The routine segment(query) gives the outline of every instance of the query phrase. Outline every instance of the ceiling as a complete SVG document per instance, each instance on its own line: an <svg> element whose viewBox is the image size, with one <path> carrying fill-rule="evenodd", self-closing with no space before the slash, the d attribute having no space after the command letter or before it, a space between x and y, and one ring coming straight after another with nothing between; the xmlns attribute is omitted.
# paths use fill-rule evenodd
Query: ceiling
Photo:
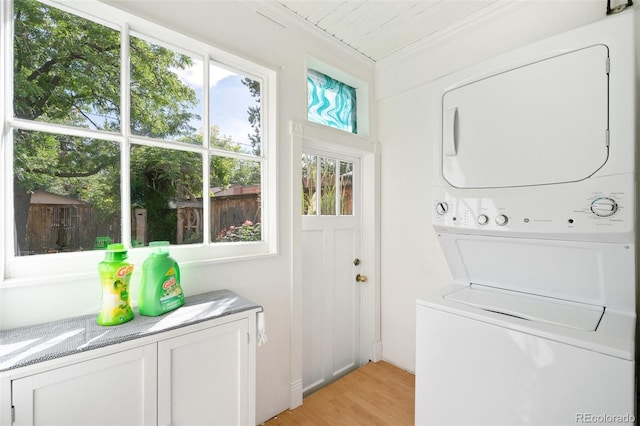
<svg viewBox="0 0 640 426"><path fill-rule="evenodd" d="M444 33L459 29L490 14L509 3L501 0L317 0L275 0L306 23L314 26L364 55L374 61L378 61L417 43L437 37Z"/></svg>

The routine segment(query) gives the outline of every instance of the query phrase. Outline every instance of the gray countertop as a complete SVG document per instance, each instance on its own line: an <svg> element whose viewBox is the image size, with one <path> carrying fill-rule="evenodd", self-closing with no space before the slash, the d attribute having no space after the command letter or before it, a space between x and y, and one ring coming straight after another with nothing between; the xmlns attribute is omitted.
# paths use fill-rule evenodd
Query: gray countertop
<svg viewBox="0 0 640 426"><path fill-rule="evenodd" d="M96 323L97 314L75 317L42 324L0 331L0 372L102 347L120 343L213 319L253 309L262 309L259 305L241 297L229 290L219 290L185 298L185 304L178 309L157 317L139 316L137 311L134 319L126 323L115 326L101 326Z"/></svg>

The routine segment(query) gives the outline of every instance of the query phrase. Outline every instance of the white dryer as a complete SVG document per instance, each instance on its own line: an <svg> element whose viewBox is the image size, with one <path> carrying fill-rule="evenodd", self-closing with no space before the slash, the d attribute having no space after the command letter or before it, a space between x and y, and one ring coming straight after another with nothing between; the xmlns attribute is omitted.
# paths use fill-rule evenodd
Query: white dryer
<svg viewBox="0 0 640 426"><path fill-rule="evenodd" d="M417 301L416 425L564 425L586 423L633 424L635 420L635 339L636 319L635 266L635 79L634 12L630 10L567 33L525 47L445 77L434 84L433 111L439 111L440 124L433 134L435 157L433 192L433 224L455 282L426 294Z"/></svg>

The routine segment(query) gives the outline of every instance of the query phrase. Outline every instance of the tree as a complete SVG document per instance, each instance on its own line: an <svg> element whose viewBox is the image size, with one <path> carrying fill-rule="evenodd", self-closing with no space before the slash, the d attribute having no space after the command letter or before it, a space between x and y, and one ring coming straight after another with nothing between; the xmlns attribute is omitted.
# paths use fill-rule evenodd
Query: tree
<svg viewBox="0 0 640 426"><path fill-rule="evenodd" d="M120 98L120 32L32 0L15 0L14 8L14 115L19 118L110 131L119 131L121 127ZM119 148L117 144L90 138L81 138L26 131L14 131L14 202L17 243L19 250L25 243L27 218L32 190L64 188L67 193L81 194L93 203L101 216L119 216ZM131 129L134 134L155 137L172 137L194 133L188 122L195 115L190 112L196 101L194 90L183 84L171 69L183 69L192 63L189 57L132 37L131 42ZM165 175L152 172L152 177Z"/></svg>
<svg viewBox="0 0 640 426"><path fill-rule="evenodd" d="M248 115L248 119L254 131L253 133L248 135L252 145L254 154L259 156L261 153L261 120L260 97L260 82L247 78L241 79L241 83L248 87L252 96L256 99L256 105L249 107L247 111Z"/></svg>

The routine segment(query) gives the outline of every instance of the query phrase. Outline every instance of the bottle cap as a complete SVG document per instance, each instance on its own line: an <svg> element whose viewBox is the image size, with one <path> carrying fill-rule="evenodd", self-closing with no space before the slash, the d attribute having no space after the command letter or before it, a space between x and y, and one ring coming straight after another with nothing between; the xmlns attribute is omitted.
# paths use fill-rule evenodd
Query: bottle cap
<svg viewBox="0 0 640 426"><path fill-rule="evenodd" d="M121 261L127 259L128 256L127 251L124 245L120 243L113 244L109 244L106 249L105 254L105 261Z"/></svg>
<svg viewBox="0 0 640 426"><path fill-rule="evenodd" d="M168 251L170 243L169 241L153 241L149 243L149 247L153 248L152 253L153 254L162 255L164 254L168 255Z"/></svg>

